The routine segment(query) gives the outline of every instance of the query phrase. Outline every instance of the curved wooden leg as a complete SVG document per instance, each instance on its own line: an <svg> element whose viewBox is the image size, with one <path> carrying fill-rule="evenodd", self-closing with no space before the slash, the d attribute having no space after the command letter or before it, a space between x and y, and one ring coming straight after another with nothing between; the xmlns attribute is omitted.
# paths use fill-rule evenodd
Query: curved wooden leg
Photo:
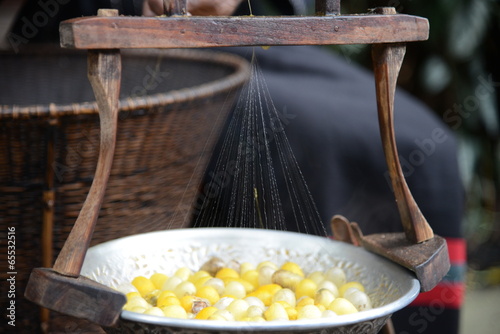
<svg viewBox="0 0 500 334"><path fill-rule="evenodd" d="M88 60L89 72L88 76L94 90L99 110L101 133L99 157L95 176L93 182L83 206L69 236L57 258L53 269L69 276L78 276L95 226L106 187L114 155L117 128L118 102L121 68L119 50L100 50L98 51L89 51Z"/></svg>
<svg viewBox="0 0 500 334"><path fill-rule="evenodd" d="M408 240L414 243L419 243L431 239L434 235L432 230L425 218L422 214L411 193L405 180L400 163L396 145L394 127L394 100L397 80L405 54L406 48L405 44L401 43L393 44L374 44L372 48L372 58L374 69L379 123L382 142L383 147L394 193L405 234ZM396 9L391 7L375 8L375 13L387 15L396 14Z"/></svg>
<svg viewBox="0 0 500 334"><path fill-rule="evenodd" d="M397 79L402 63L406 49L404 44L377 44L373 46L372 53L376 86L378 113L382 143L388 167L394 193L405 233L408 239L416 244L430 239L435 235L421 212L412 195L405 180L399 160L398 155L395 138L394 125L394 98L396 87Z"/></svg>
<svg viewBox="0 0 500 334"><path fill-rule="evenodd" d="M73 227L52 269L42 268L36 268L32 270L25 292L26 298L40 305L55 311L91 321L104 326L111 326L116 322L126 301L126 296L115 290L79 275L93 233L106 188L114 155L116 139L121 71L121 58L119 50L93 50L88 53L88 76L95 95L99 111L101 133L99 157L95 176L85 202ZM117 11L100 11L100 15L118 15Z"/></svg>
<svg viewBox="0 0 500 334"><path fill-rule="evenodd" d="M396 334L396 332L391 318L388 318L385 325L382 328L378 334Z"/></svg>

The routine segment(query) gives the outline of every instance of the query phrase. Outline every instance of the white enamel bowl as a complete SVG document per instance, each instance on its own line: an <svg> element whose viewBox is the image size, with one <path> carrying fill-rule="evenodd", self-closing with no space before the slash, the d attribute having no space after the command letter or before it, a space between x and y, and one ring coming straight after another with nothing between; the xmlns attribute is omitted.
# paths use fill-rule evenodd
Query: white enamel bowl
<svg viewBox="0 0 500 334"><path fill-rule="evenodd" d="M377 333L392 313L403 308L416 298L420 289L419 283L411 272L379 256L370 253L361 248L322 237L289 232L256 229L234 228L194 228L162 231L136 235L111 241L92 247L88 251L82 270L83 275L111 287L117 287L124 283L130 283L133 278L139 275L148 277L155 272L162 272L170 276L178 268L186 266L195 271L205 262L214 256L229 260L233 259L242 262L248 261L257 264L263 261L269 260L279 264L289 260L298 263L305 272L328 269L333 266L344 268L348 279L362 282L373 303L373 309L349 315L313 320L287 321L276 321L261 323L239 322L226 322L203 320L184 320L140 314L122 310L119 327L106 329L110 333L260 333Z"/></svg>

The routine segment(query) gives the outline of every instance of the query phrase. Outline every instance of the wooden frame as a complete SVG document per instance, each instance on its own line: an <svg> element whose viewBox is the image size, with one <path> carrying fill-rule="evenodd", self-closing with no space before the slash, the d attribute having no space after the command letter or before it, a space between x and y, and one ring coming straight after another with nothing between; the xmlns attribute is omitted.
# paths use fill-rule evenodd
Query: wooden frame
<svg viewBox="0 0 500 334"><path fill-rule="evenodd" d="M295 16L279 17L161 17L154 18L136 17L90 17L78 18L62 22L60 28L61 46L66 48L87 49L167 48L193 48L260 45L315 45L392 43L412 41L422 41L428 39L429 25L425 18L398 14L390 15L366 14L366 15L298 17Z"/></svg>
<svg viewBox="0 0 500 334"><path fill-rule="evenodd" d="M429 33L429 25L426 19L414 16L397 14L394 8L380 8L369 14L361 15L340 15L340 0L316 0L316 16L298 17L199 17L187 16L187 0L171 0L165 9L169 17L129 17L117 16L117 12L112 10L100 10L99 16L78 18L62 22L60 26L61 47L89 50L89 78L93 86L101 119L101 146L97 172L85 204L54 266L54 270L34 269L26 293L26 298L49 308L105 325L111 325L117 321L124 301L124 296L80 280L79 274L96 222L105 189L114 152L121 68L119 49L134 48L191 48L262 45L374 44L372 53L379 120L382 142L395 196L405 233L390 239L395 242L385 242L391 234L380 234L372 238L359 236L365 247L407 267L416 273L423 291L431 290L448 271L450 266L445 240L441 238L435 238L432 230L420 211L411 194L404 178L398 157L395 139L393 118L396 83L405 52L404 42L427 40ZM46 298L64 284L66 291L78 291L84 305L96 305L95 290L102 289L103 293L115 302L112 307L91 312L76 312L70 308L74 302L70 297L57 300ZM422 253L422 246L430 254L415 262L411 262L413 254ZM386 332L391 332L390 321Z"/></svg>

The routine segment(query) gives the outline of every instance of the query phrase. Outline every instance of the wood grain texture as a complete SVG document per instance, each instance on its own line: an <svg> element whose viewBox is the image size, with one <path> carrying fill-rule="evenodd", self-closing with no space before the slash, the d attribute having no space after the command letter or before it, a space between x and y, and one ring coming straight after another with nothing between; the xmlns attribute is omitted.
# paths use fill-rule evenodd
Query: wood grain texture
<svg viewBox="0 0 500 334"><path fill-rule="evenodd" d="M409 240L404 233L383 233L364 235L363 234L358 224L354 222L350 222L344 217L340 215L335 215L331 221L331 228L333 232L333 238L336 240L350 243L356 246L360 246L371 252L386 258L414 272L420 283L421 292L429 291L435 287L443 278L448 272L450 268L450 264L446 241L443 237L435 236L431 240L416 244ZM392 333L389 327L387 333Z"/></svg>
<svg viewBox="0 0 500 334"><path fill-rule="evenodd" d="M64 245L55 262L53 269L37 268L32 270L25 292L25 297L36 304L61 313L88 320L104 326L111 326L116 322L126 301L126 297L121 293L79 275L95 226L105 191L113 159L116 139L121 71L121 59L119 50L95 50L88 53L88 76L94 92L99 110L101 133L99 156L95 176L89 192L77 219ZM117 15L117 11L111 10L99 10L99 15Z"/></svg>
<svg viewBox="0 0 500 334"><path fill-rule="evenodd" d="M35 268L31 273L29 281L25 291L25 297L30 300L38 304L71 316L92 321L103 326L113 326L118 319L122 308L126 301L125 295L111 288L105 286L82 276L76 278L65 276L51 269L41 268Z"/></svg>
<svg viewBox="0 0 500 334"><path fill-rule="evenodd" d="M362 246L362 240L361 236L355 233L356 231L352 229L354 223L349 222L344 216L340 215L334 215L332 219L330 224L334 240L345 242L351 244L355 246Z"/></svg>
<svg viewBox="0 0 500 334"><path fill-rule="evenodd" d="M404 233L384 233L382 234L373 234L362 237L362 246L369 251L380 255L389 259L414 272L421 285L421 292L430 291L439 283L448 272L450 268L450 264L446 241L443 237L435 236L430 240L417 244L415 244L408 240Z"/></svg>
<svg viewBox="0 0 500 334"><path fill-rule="evenodd" d="M410 191L403 174L398 155L395 137L394 124L394 98L398 74L401 67L405 52L405 45L401 44L375 44L372 49L372 54L376 86L378 114L382 143L394 193L404 230L408 239L416 244L430 239L435 235L421 212Z"/></svg>
<svg viewBox="0 0 500 334"><path fill-rule="evenodd" d="M389 43L407 41L420 41L428 39L429 27L427 19L406 15L386 15L370 14L370 15L287 17L158 17L151 18L141 17L88 17L71 19L61 23L60 28L61 46L66 48L87 49L155 48L190 48L257 45L312 45Z"/></svg>
<svg viewBox="0 0 500 334"><path fill-rule="evenodd" d="M119 96L121 81L121 58L119 50L94 50L88 52L88 77L94 92L99 111L101 134L99 156L95 176L87 197L77 219L54 264L54 270L68 276L78 277L93 233L103 199L113 160L116 141L117 123L119 104ZM115 10L105 10L100 9L98 13L102 17L111 17L119 13Z"/></svg>
<svg viewBox="0 0 500 334"><path fill-rule="evenodd" d="M95 176L85 202L73 227L54 265L55 270L70 276L78 276L88 247L90 243L105 191L113 159L116 139L121 71L121 58L118 50L100 50L98 51L89 51L88 58L88 76L95 95L99 111L101 134L99 156Z"/></svg>

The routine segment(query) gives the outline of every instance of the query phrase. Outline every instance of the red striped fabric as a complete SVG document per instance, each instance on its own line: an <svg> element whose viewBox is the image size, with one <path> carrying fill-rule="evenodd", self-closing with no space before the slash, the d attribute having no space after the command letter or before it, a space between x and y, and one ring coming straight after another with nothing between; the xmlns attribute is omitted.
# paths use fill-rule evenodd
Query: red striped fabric
<svg viewBox="0 0 500 334"><path fill-rule="evenodd" d="M466 243L464 239L454 238L446 238L449 253L450 261L452 265L457 264L465 264L466 260Z"/></svg>
<svg viewBox="0 0 500 334"><path fill-rule="evenodd" d="M425 306L430 307L436 309L459 309L463 302L464 293L465 287L465 283L456 283L442 282L430 291L419 294L417 298L409 305L413 307L418 306Z"/></svg>

